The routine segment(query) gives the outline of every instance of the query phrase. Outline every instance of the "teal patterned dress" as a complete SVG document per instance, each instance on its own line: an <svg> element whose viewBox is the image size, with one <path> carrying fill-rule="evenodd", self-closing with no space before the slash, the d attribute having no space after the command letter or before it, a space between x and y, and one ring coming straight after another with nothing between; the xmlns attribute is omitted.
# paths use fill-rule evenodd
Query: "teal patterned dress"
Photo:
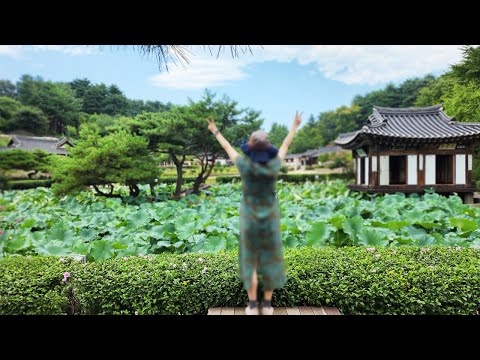
<svg viewBox="0 0 480 360"><path fill-rule="evenodd" d="M275 186L281 165L281 160L277 157L271 160L264 166L253 162L247 157L239 157L236 162L242 181L243 197L240 208L239 269L239 274L246 290L250 289L252 273L256 267L259 279L263 284L265 290L273 290L282 287L286 282L285 268L281 236L279 204L275 194Z"/></svg>

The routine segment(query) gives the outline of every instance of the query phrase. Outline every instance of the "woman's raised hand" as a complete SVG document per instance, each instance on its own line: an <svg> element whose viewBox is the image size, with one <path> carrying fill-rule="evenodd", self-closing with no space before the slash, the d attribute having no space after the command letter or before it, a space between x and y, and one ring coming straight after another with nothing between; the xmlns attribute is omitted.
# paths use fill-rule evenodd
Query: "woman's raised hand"
<svg viewBox="0 0 480 360"><path fill-rule="evenodd" d="M214 121L213 117L211 117L206 119L208 123L208 128L213 134L217 129L215 122L215 119Z"/></svg>
<svg viewBox="0 0 480 360"><path fill-rule="evenodd" d="M297 110L296 113L293 123L293 125L296 129L297 128L300 126L302 120L301 117L303 114L303 112L302 112L299 114Z"/></svg>

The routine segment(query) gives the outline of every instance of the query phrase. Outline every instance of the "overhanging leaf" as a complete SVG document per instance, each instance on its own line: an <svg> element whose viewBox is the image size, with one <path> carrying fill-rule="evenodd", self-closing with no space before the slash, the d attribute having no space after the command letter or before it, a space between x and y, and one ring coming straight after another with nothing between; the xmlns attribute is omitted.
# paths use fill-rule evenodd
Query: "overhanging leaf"
<svg viewBox="0 0 480 360"><path fill-rule="evenodd" d="M458 228L460 231L464 232L473 231L478 229L478 225L476 221L468 219L462 218L449 218L451 226Z"/></svg>
<svg viewBox="0 0 480 360"><path fill-rule="evenodd" d="M89 255L96 261L108 259L112 257L113 257L114 252L115 250L112 243L108 241L102 240L98 240L91 243L91 246L89 251Z"/></svg>
<svg viewBox="0 0 480 360"><path fill-rule="evenodd" d="M318 245L324 245L326 240L329 238L331 231L331 227L327 224L322 222L318 222L318 223L313 224L311 228L306 234L306 239L307 245L311 246Z"/></svg>
<svg viewBox="0 0 480 360"><path fill-rule="evenodd" d="M385 235L381 232L380 232L373 230L363 229L358 235L359 243L364 245L367 246L384 246L388 245L388 240Z"/></svg>

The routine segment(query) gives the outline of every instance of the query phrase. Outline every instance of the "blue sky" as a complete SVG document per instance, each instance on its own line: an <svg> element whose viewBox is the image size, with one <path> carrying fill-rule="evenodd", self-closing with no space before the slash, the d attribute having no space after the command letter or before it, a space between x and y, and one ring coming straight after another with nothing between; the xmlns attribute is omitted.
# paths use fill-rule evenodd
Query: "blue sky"
<svg viewBox="0 0 480 360"><path fill-rule="evenodd" d="M191 52L191 63L184 68L171 64L169 72L160 72L155 61L141 56L130 47L120 48L89 46L47 45L25 46L0 45L0 79L7 79L16 82L22 74L41 75L45 80L60 81L70 81L76 78L86 78L95 83L117 84L130 99L156 100L178 104L185 104L188 98L199 99L206 87L220 96L224 94L239 102L240 106L260 110L264 119L264 129L268 131L273 122L290 125L296 110L303 110L305 122L309 115L336 108L342 105L349 105L355 95L381 88L389 82L398 83L410 77L421 76L430 73L437 75L447 70L449 65L458 62L461 58L460 45L351 45L296 45L252 46L253 54L244 54L234 60L227 51L217 58L200 46L187 47Z"/></svg>

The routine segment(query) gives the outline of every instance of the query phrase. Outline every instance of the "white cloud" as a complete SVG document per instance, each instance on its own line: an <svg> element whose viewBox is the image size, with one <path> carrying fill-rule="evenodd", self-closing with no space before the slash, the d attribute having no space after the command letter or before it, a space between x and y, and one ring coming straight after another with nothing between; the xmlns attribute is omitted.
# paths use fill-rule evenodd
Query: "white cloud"
<svg viewBox="0 0 480 360"><path fill-rule="evenodd" d="M14 58L20 58L20 55L22 46L20 45L0 45L0 56L8 56Z"/></svg>
<svg viewBox="0 0 480 360"><path fill-rule="evenodd" d="M52 51L61 52L70 55L88 55L98 53L98 46L94 45L32 45L32 49L39 51Z"/></svg>
<svg viewBox="0 0 480 360"><path fill-rule="evenodd" d="M186 68L170 65L170 72L164 72L152 77L151 81L158 86L180 89L190 89L219 86L234 80L241 80L247 76L246 69L248 65L269 61L286 62L296 62L301 65L314 65L319 72L329 79L338 81L348 84L381 84L393 81L400 81L410 77L421 76L431 72L446 70L450 64L458 62L461 58L461 45L287 45L267 45L262 48L258 46L252 47L253 55L246 53L235 59L230 58L229 52L225 51L218 59L199 47L193 47L193 52L197 54Z"/></svg>
<svg viewBox="0 0 480 360"><path fill-rule="evenodd" d="M424 75L428 73L447 69L450 64L458 62L461 58L460 45L331 45L312 45L310 46L265 46L264 58L281 62L297 61L301 65L313 64L326 78L339 81L348 84L375 84L401 80L408 77Z"/></svg>
<svg viewBox="0 0 480 360"><path fill-rule="evenodd" d="M229 59L222 57L217 58L214 56L210 57L198 56L199 55L190 57L190 63L183 67L170 64L168 72L164 71L154 76L150 79L154 85L170 88L179 89L194 89L217 86L225 84L227 82L242 79L248 75L242 69L246 62L236 59Z"/></svg>

